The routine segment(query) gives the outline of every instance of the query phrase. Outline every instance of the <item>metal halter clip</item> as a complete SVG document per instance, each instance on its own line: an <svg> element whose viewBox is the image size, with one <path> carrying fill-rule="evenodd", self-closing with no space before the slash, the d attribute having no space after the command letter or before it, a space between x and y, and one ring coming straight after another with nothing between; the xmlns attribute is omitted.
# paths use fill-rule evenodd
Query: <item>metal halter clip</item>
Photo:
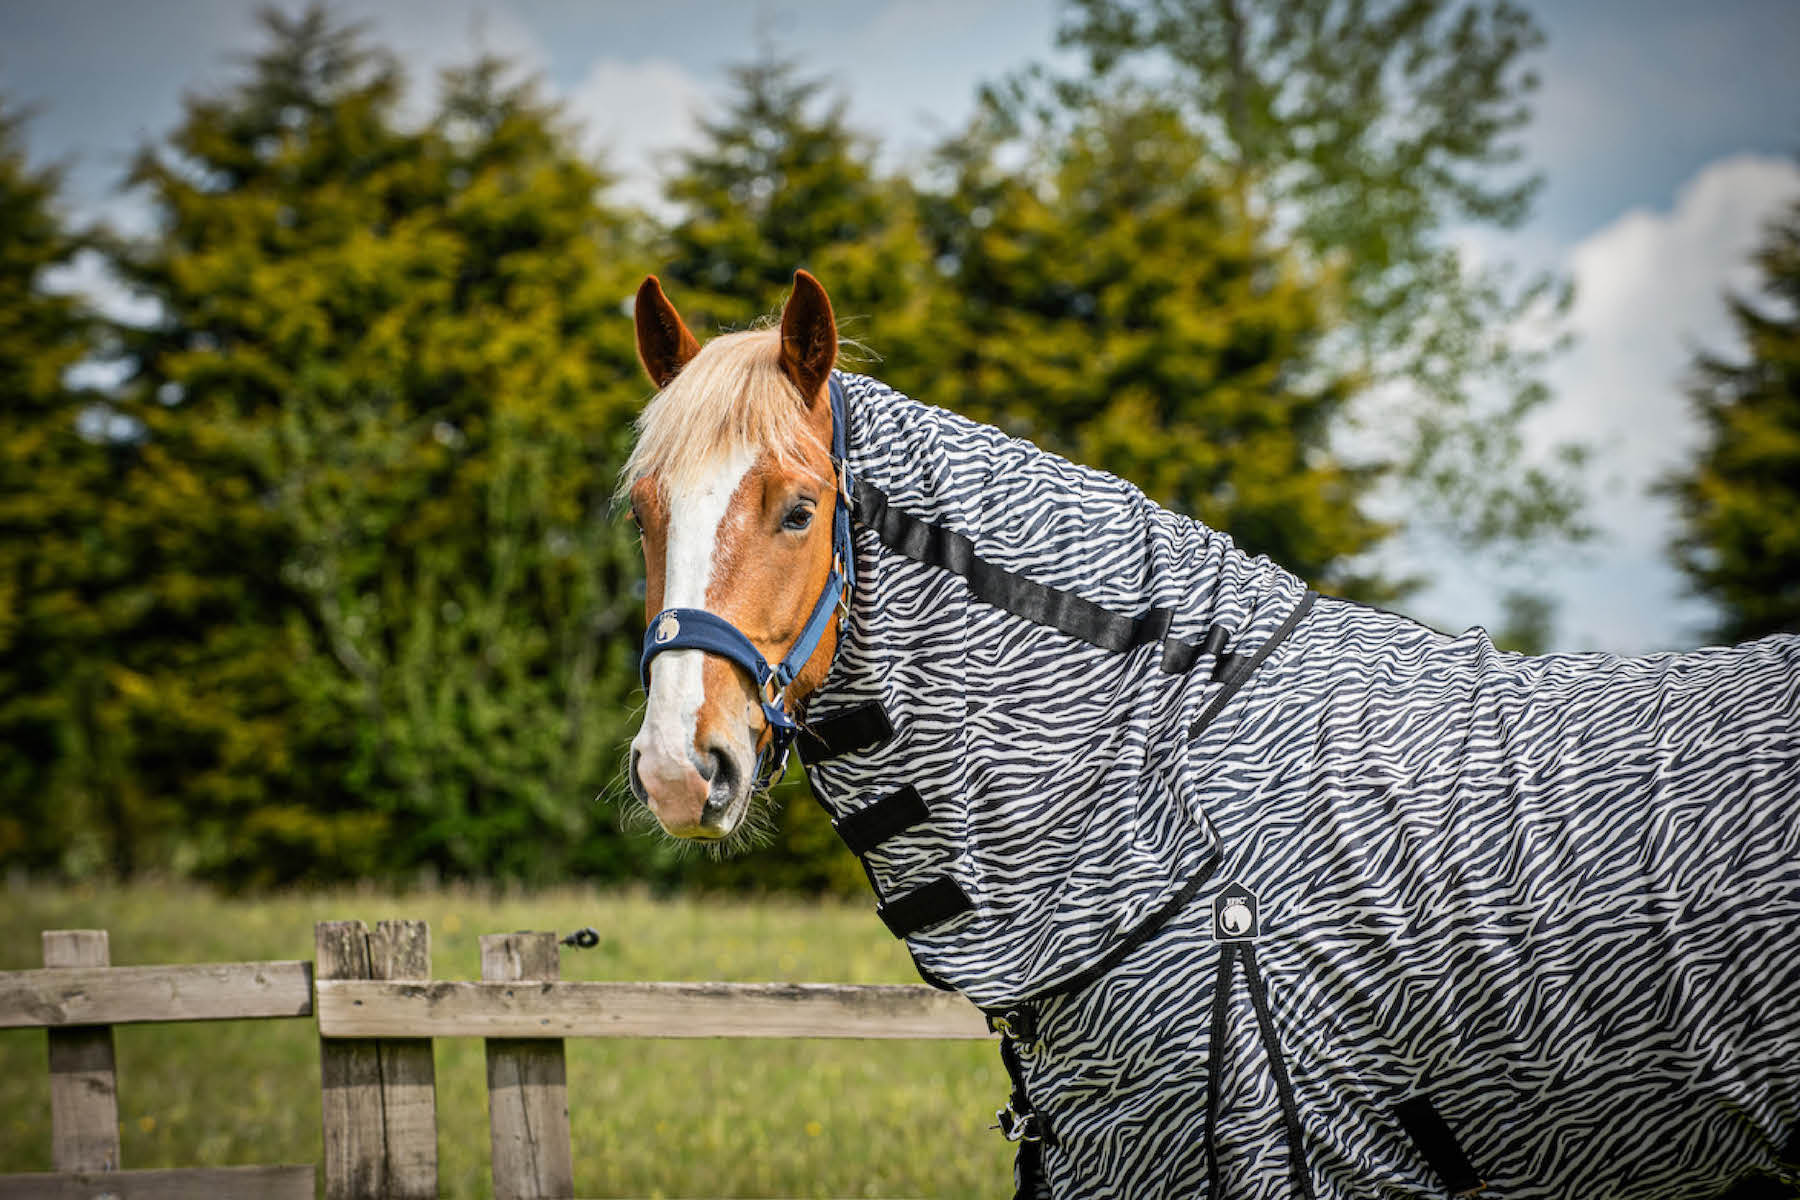
<svg viewBox="0 0 1800 1200"><path fill-rule="evenodd" d="M840 635L850 620L853 589L847 582L840 589L837 606L839 630ZM834 559L834 571L842 578L846 577L842 555L836 555Z"/></svg>
<svg viewBox="0 0 1800 1200"><path fill-rule="evenodd" d="M1038 1031L1036 1015L1029 1007L1018 1006L1001 1013L987 1016L990 1029L1019 1045L1028 1047L1036 1044L1038 1040Z"/></svg>
<svg viewBox="0 0 1800 1200"><path fill-rule="evenodd" d="M1037 1115L1035 1111L1029 1111L1022 1114L1015 1111L1009 1101L1006 1106L996 1111L996 1124L989 1128L1001 1131L1008 1142L1039 1142L1043 1139L1037 1128Z"/></svg>

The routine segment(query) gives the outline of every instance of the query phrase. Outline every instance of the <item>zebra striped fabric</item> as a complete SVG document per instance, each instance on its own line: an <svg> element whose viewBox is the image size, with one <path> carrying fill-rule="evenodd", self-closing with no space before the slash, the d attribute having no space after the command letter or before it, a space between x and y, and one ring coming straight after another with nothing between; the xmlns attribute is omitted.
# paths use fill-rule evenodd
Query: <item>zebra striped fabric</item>
<svg viewBox="0 0 1800 1200"><path fill-rule="evenodd" d="M1298 579L1117 481L898 394L871 379L845 375L855 471L893 506L998 571L1070 595L1212 651L1171 672L1159 641L1111 650L979 598L970 577L866 526L856 533L860 585L850 629L808 720L878 700L895 730L886 742L809 765L815 793L836 818L852 817L910 784L925 816L862 853L883 904L948 879L970 906L907 936L922 973L992 1011L1025 1006L1038 1028L1013 1047L1025 1090L1047 1129L1037 1194L1088 1197L1445 1196L1447 1183L1398 1116L1403 1102L1427 1099L1494 1197L1714 1196L1749 1169L1773 1166L1800 1118L1800 637L1650 658L1504 655L1478 630L1453 639L1387 613L1322 598L1277 642L1307 593ZM1273 647L1234 691L1246 657Z"/></svg>

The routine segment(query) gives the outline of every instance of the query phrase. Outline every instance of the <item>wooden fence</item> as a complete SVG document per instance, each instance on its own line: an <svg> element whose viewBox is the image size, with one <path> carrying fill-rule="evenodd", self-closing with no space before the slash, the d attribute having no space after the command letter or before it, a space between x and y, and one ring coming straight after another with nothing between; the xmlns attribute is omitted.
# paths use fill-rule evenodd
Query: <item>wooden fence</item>
<svg viewBox="0 0 1800 1200"><path fill-rule="evenodd" d="M300 1200L315 1195L315 1164L125 1170L120 1157L112 1026L127 1023L261 1018L314 1020L320 1038L324 1190L329 1199L437 1196L434 1038L485 1038L494 1193L502 1199L573 1196L572 1162L562 1039L570 1037L846 1038L970 1039L989 1036L981 1015L960 998L925 987L816 984L630 983L561 981L557 938L551 933L497 934L481 938L482 981L432 980L428 929L424 921L338 922L316 925L314 960L113 968L105 931L45 931L43 969L0 972L0 1028L39 1027L47 1031L51 1079L53 1172L0 1175L0 1199L55 1198Z"/></svg>

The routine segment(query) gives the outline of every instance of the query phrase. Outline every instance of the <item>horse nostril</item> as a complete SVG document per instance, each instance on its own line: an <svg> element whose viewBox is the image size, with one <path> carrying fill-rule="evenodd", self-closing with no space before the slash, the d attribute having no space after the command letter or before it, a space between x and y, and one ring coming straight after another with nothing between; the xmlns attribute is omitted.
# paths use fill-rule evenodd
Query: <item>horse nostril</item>
<svg viewBox="0 0 1800 1200"><path fill-rule="evenodd" d="M694 766L702 780L711 783L717 773L720 757L717 751L709 751L705 754L694 758Z"/></svg>
<svg viewBox="0 0 1800 1200"><path fill-rule="evenodd" d="M721 750L713 749L707 753L707 769L702 773L708 781L728 788L735 782L735 770L732 759Z"/></svg>
<svg viewBox="0 0 1800 1200"><path fill-rule="evenodd" d="M644 787L644 776L638 765L643 761L644 751L632 746L632 756L626 777L626 784L632 788L632 794L645 804L650 803L650 788Z"/></svg>
<svg viewBox="0 0 1800 1200"><path fill-rule="evenodd" d="M709 823L722 823L736 800L738 791L738 773L733 759L722 750L712 749L704 754L705 764L700 773L710 782L709 795L703 810L703 819Z"/></svg>

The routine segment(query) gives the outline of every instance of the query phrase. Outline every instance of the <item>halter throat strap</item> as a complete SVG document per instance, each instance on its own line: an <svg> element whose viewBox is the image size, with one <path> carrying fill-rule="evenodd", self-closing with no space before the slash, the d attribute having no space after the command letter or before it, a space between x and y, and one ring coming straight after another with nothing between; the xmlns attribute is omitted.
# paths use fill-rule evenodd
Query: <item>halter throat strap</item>
<svg viewBox="0 0 1800 1200"><path fill-rule="evenodd" d="M771 741L759 763L757 787L767 787L780 777L799 727L788 710L787 689L816 651L835 615L840 622L846 619L855 582L850 512L855 488L848 463L846 398L836 371L828 378L832 424L831 451L837 494L834 506L831 571L808 618L790 650L772 667L750 639L726 619L700 608L666 608L652 619L646 632L640 662L640 681L648 691L652 659L663 652L691 648L722 657L746 671L755 680L764 716L772 731Z"/></svg>

